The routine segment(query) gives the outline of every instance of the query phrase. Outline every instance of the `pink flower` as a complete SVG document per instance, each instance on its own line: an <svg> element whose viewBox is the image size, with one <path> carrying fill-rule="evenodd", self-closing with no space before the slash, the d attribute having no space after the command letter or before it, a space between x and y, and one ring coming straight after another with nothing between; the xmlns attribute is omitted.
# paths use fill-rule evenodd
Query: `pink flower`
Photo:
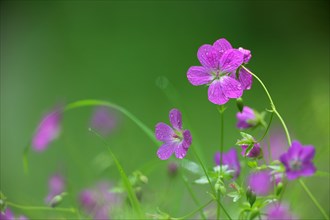
<svg viewBox="0 0 330 220"><path fill-rule="evenodd" d="M260 171L260 172L256 172L251 174L248 178L248 185L251 189L256 195L265 196L269 194L271 189L272 189L272 183L271 179L272 177L269 171Z"/></svg>
<svg viewBox="0 0 330 220"><path fill-rule="evenodd" d="M240 172L240 164L238 158L237 152L235 148L231 148L228 152L224 152L222 156L222 164L228 166L228 169L234 170L235 171L234 176L234 178L237 178L239 176ZM221 153L220 152L216 152L214 156L214 160L217 165L220 165L221 155Z"/></svg>
<svg viewBox="0 0 330 220"><path fill-rule="evenodd" d="M113 110L109 110L109 108L105 107L96 107L93 114L91 121L91 125L90 126L102 135L105 136L109 134L113 131L117 124L117 118L114 111Z"/></svg>
<svg viewBox="0 0 330 220"><path fill-rule="evenodd" d="M48 183L49 191L49 192L45 200L46 200L46 203L49 204L55 196L59 195L64 192L65 188L65 184L64 177L60 174L56 174L52 176L51 176Z"/></svg>
<svg viewBox="0 0 330 220"><path fill-rule="evenodd" d="M49 144L59 136L60 130L60 124L62 116L62 110L58 108L53 111L49 113L43 118L38 127L33 138L32 142L32 146L35 151L39 151L39 152L43 151L47 148Z"/></svg>
<svg viewBox="0 0 330 220"><path fill-rule="evenodd" d="M212 45L205 44L200 47L197 54L199 60L202 66L193 66L188 69L187 76L190 83L195 86L204 85L209 85L208 94L208 98L210 102L218 105L222 105L228 102L230 98L238 98L242 96L243 90L251 88L252 80L252 76L242 68L236 77L236 70L246 61L248 62L251 56L250 51L243 49L233 49L230 43L225 39L223 38L218 40Z"/></svg>
<svg viewBox="0 0 330 220"><path fill-rule="evenodd" d="M182 119L181 112L176 109L172 109L169 114L169 118L173 128L166 124L161 122L156 125L155 131L155 135L158 140L163 142L163 145L158 149L157 153L158 157L162 160L166 160L174 153L177 158L182 159L185 157L188 150L192 142L192 138L189 130L182 130Z"/></svg>

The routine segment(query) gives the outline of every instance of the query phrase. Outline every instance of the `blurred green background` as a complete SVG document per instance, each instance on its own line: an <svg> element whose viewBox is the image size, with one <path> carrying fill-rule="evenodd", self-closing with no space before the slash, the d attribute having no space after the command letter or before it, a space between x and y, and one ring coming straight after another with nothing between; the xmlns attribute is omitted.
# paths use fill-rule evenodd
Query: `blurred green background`
<svg viewBox="0 0 330 220"><path fill-rule="evenodd" d="M101 142L88 132L88 125L93 108L87 107L65 113L61 136L43 153L30 152L30 174L24 176L21 157L23 149L33 134L43 114L57 104L90 98L110 100L125 107L153 129L156 123L162 121L168 123L168 112L173 107L184 108L183 124L189 120L194 140L198 140L205 161L209 166L213 165L213 154L218 149L220 122L216 107L207 100L207 88L191 86L186 78L186 70L193 65L199 65L196 55L197 49L203 44L211 44L216 40L223 37L228 39L235 48L241 46L251 50L253 57L248 67L264 81L272 95L294 138L305 144L313 144L317 150L315 162L318 169L329 173L329 1L150 1L1 1L1 191L12 201L21 204L38 205L43 204L47 189L48 176L57 171L62 171L71 182L74 196L84 187L90 187L96 179L109 179L116 183L120 177L113 166L104 172L99 172L93 162L94 158L104 151ZM117 131L107 139L128 173L132 172L156 157L157 146L130 120L122 116ZM193 210L194 206L180 178L170 183L167 177L166 162L160 162L149 175L149 183L146 187L151 199L163 197L166 186L172 184L166 195L168 203L150 204L150 210L159 206L174 215L181 215ZM287 203L294 199L292 210L304 219L320 219L321 215L297 182L291 182L284 198ZM324 177L305 178L307 184L329 214L329 177ZM231 100L225 113L225 149L232 147L239 135L235 127L236 104ZM259 84L255 80L252 90L245 92L243 97L246 104L260 111L270 106ZM157 87L155 81L160 76L166 76L178 93L180 107L171 103L162 90ZM32 217L44 217L46 213L15 211ZM172 201L180 200L179 207L173 207ZM206 196L203 189L199 197L204 201ZM188 158L195 159L189 151ZM274 125L279 124L276 118Z"/></svg>

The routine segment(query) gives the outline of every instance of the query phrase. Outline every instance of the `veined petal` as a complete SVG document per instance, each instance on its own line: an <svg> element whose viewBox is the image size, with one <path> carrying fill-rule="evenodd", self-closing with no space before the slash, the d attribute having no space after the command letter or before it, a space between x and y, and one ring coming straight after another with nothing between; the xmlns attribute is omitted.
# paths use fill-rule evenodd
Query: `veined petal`
<svg viewBox="0 0 330 220"><path fill-rule="evenodd" d="M232 49L232 47L230 43L224 38L222 38L218 40L213 44L213 47L217 49L218 53L221 55L227 50Z"/></svg>
<svg viewBox="0 0 330 220"><path fill-rule="evenodd" d="M181 143L175 146L175 156L180 159L183 159L185 157L188 150L188 149L184 147L184 142Z"/></svg>
<svg viewBox="0 0 330 220"><path fill-rule="evenodd" d="M164 123L161 122L157 124L155 130L155 135L157 139L157 140L162 141L168 141L172 140L173 135L174 133L173 129L168 125Z"/></svg>
<svg viewBox="0 0 330 220"><path fill-rule="evenodd" d="M171 123L174 129L178 130L182 130L182 117L181 112L177 109L172 109L169 114L170 123Z"/></svg>
<svg viewBox="0 0 330 220"><path fill-rule="evenodd" d="M213 77L208 71L207 68L200 66L193 66L189 68L187 73L187 77L190 83L195 86L203 85L208 83L212 81Z"/></svg>
<svg viewBox="0 0 330 220"><path fill-rule="evenodd" d="M308 164L304 164L301 170L301 175L304 176L311 176L316 172L316 168L313 163L306 163Z"/></svg>
<svg viewBox="0 0 330 220"><path fill-rule="evenodd" d="M229 98L226 97L223 92L221 87L221 83L220 80L214 80L210 85L208 91L208 97L209 101L215 104L222 105L228 102Z"/></svg>
<svg viewBox="0 0 330 220"><path fill-rule="evenodd" d="M162 160L167 160L173 153L175 148L174 144L176 143L165 143L158 149L157 154L157 156Z"/></svg>
<svg viewBox="0 0 330 220"><path fill-rule="evenodd" d="M214 47L213 49L213 46L206 44L204 45L203 45L198 49L197 56L201 64L205 67L214 69L218 69L218 67L220 55Z"/></svg>
<svg viewBox="0 0 330 220"><path fill-rule="evenodd" d="M251 51L243 48L241 47L238 48L238 49L242 54L243 52L243 61L244 63L248 63L250 60L252 56L251 53Z"/></svg>
<svg viewBox="0 0 330 220"><path fill-rule="evenodd" d="M245 69L241 68L239 72L239 79L238 79L241 84L243 89L246 90L250 90L252 85L253 80L253 76L246 71Z"/></svg>
<svg viewBox="0 0 330 220"><path fill-rule="evenodd" d="M219 69L223 72L229 73L237 70L237 69L243 62L243 57L244 55L242 53L235 49L229 49L224 52L219 61Z"/></svg>
<svg viewBox="0 0 330 220"><path fill-rule="evenodd" d="M227 76L224 76L220 78L220 83L222 90L223 93L226 97L231 98L238 98L242 96L243 92L243 90L241 84L235 79L231 77Z"/></svg>
<svg viewBox="0 0 330 220"><path fill-rule="evenodd" d="M300 156L301 160L305 161L309 161L312 160L315 154L315 148L312 146L304 146L301 152Z"/></svg>
<svg viewBox="0 0 330 220"><path fill-rule="evenodd" d="M189 148L192 143L192 138L191 134L189 130L184 130L183 135L183 147L187 149Z"/></svg>

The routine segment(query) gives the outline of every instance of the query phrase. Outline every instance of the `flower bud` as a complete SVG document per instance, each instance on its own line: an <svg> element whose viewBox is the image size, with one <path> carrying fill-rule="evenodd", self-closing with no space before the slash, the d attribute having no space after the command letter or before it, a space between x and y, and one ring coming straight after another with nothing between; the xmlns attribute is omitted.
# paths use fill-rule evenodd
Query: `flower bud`
<svg viewBox="0 0 330 220"><path fill-rule="evenodd" d="M175 177L177 175L178 171L178 165L174 162L170 162L168 165L168 173L170 177Z"/></svg>
<svg viewBox="0 0 330 220"><path fill-rule="evenodd" d="M252 191L250 187L249 186L246 192L246 196L249 203L251 207L252 207L254 203L256 200L256 196L254 192Z"/></svg>

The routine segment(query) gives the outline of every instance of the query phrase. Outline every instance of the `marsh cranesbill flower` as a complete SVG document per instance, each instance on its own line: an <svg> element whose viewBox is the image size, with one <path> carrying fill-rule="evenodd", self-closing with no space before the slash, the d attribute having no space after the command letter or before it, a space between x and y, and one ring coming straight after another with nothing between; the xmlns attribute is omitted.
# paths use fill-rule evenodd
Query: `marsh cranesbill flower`
<svg viewBox="0 0 330 220"><path fill-rule="evenodd" d="M39 125L35 134L32 141L32 146L34 150L40 152L46 149L50 143L58 137L60 132L60 124L62 116L62 111L59 107L53 111L49 113L44 117Z"/></svg>
<svg viewBox="0 0 330 220"><path fill-rule="evenodd" d="M219 54L216 48L210 45L203 45L198 52L198 57L200 61L203 66L196 66L190 67L187 73L187 77L190 83L195 86L202 85L206 84L209 85L208 93L208 97L209 101L213 103L218 105L222 105L228 102L230 98L238 98L242 96L243 90L241 83L234 78L229 76L233 72L243 63L243 54L237 50L233 49L227 50L223 54Z"/></svg>
<svg viewBox="0 0 330 220"><path fill-rule="evenodd" d="M296 141L293 141L291 146L288 150L287 153L285 153L280 156L280 160L284 165L286 169L286 175L289 180L293 180L301 176L309 176L313 175L316 171L316 169L312 161L313 158L315 154L315 150L314 146L309 145L307 146L303 146L300 142Z"/></svg>
<svg viewBox="0 0 330 220"><path fill-rule="evenodd" d="M4 212L0 212L0 220L15 220L15 216L14 215L8 207ZM24 216L20 216L16 219L21 220L29 220Z"/></svg>
<svg viewBox="0 0 330 220"><path fill-rule="evenodd" d="M248 185L255 194L260 196L264 196L268 195L272 187L271 175L269 171L261 171L259 172L251 173L248 179Z"/></svg>
<svg viewBox="0 0 330 220"><path fill-rule="evenodd" d="M246 151L249 146L247 145L241 145L242 149L242 152L241 153L244 158L245 156L251 158L261 158L263 155L261 147L260 149L260 145L259 143L255 143L248 153L246 155Z"/></svg>
<svg viewBox="0 0 330 220"><path fill-rule="evenodd" d="M93 219L110 219L111 212L115 206L116 206L120 203L121 199L114 193L110 192L111 188L111 184L107 182L99 182L95 187L88 189L86 189L80 193L79 200L80 203L85 212L93 217Z"/></svg>
<svg viewBox="0 0 330 220"><path fill-rule="evenodd" d="M240 129L245 129L253 127L257 125L258 123L258 122L257 118L256 113L254 110L247 106L244 106L242 112L238 112L236 115L237 121L237 127Z"/></svg>
<svg viewBox="0 0 330 220"><path fill-rule="evenodd" d="M239 176L240 172L240 164L239 162L237 153L235 148L231 148L228 152L224 152L222 156L222 165L227 165L228 167L228 169L233 170L235 171L234 176L234 178L237 178ZM217 165L220 165L221 159L221 154L220 152L216 152L214 156L214 160Z"/></svg>
<svg viewBox="0 0 330 220"><path fill-rule="evenodd" d="M109 134L113 131L117 124L117 117L114 111L109 110L109 108L105 107L96 107L94 111L93 115L91 119L91 123L90 126L102 135L105 136Z"/></svg>
<svg viewBox="0 0 330 220"><path fill-rule="evenodd" d="M65 188L65 184L64 177L60 174L56 174L50 177L48 184L49 190L49 192L45 200L47 204L51 204L50 203L55 196L59 195L64 192Z"/></svg>
<svg viewBox="0 0 330 220"><path fill-rule="evenodd" d="M271 220L281 220L285 219L286 220L290 220L294 219L293 215L290 212L288 206L280 203L273 203L268 206L267 211L268 219Z"/></svg>
<svg viewBox="0 0 330 220"><path fill-rule="evenodd" d="M173 128L166 124L161 122L156 125L155 131L155 135L158 140L163 142L163 145L158 149L157 153L158 157L162 160L166 160L174 153L177 158L181 159L185 157L188 150L192 142L192 138L189 130L182 130L182 117L181 112L177 109L172 109L169 114L170 122Z"/></svg>

